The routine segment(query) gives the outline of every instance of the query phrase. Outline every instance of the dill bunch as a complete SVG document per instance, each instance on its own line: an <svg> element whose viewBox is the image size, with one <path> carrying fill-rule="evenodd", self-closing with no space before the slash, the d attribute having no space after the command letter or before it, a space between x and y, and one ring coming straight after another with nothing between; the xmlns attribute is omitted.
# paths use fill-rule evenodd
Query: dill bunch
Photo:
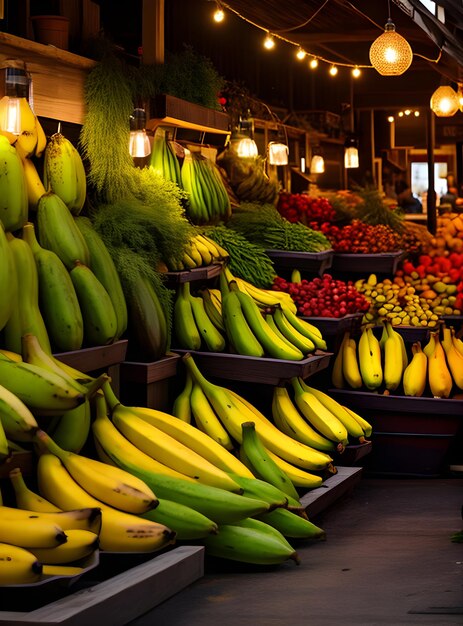
<svg viewBox="0 0 463 626"><path fill-rule="evenodd" d="M384 202L380 192L375 186L355 187L355 191L362 200L355 208L356 214L356 218L368 224L373 225L383 224L388 226L398 233L402 233L404 226L404 218L402 213L389 206Z"/></svg>

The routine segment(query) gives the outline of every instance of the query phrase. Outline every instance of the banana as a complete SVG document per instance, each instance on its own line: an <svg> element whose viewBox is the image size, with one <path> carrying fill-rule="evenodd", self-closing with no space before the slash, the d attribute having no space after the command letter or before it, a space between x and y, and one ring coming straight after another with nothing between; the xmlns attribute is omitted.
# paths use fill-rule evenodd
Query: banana
<svg viewBox="0 0 463 626"><path fill-rule="evenodd" d="M224 325L226 330L227 338L237 353L245 356L264 357L264 349L254 333L244 315L241 302L236 291L230 290L226 293L222 294L222 312Z"/></svg>
<svg viewBox="0 0 463 626"><path fill-rule="evenodd" d="M21 132L16 141L15 145L18 152L23 158L35 156L36 152L38 139L38 134L37 130L38 126L38 120L28 102L27 98L20 98L21 131Z"/></svg>
<svg viewBox="0 0 463 626"><path fill-rule="evenodd" d="M293 348L295 344L290 341L281 331L275 322L274 314L269 312L265 313L265 320L270 327L273 331L289 348Z"/></svg>
<svg viewBox="0 0 463 626"><path fill-rule="evenodd" d="M443 332L445 341L441 342L444 349L448 366L454 382L459 389L463 389L463 356L456 348L452 338L452 332L450 329L444 328Z"/></svg>
<svg viewBox="0 0 463 626"><path fill-rule="evenodd" d="M24 548L41 547L53 548L66 541L66 535L62 528L52 521L43 520L37 517L30 517L22 519L20 524L17 519L4 517L3 514L0 518L0 542L5 543L9 543Z"/></svg>
<svg viewBox="0 0 463 626"><path fill-rule="evenodd" d="M314 343L316 348L322 350L327 350L326 341L323 339L321 331L314 325L307 321L297 316L290 307L288 307L286 303L282 303L281 307L284 314L290 324L303 335Z"/></svg>
<svg viewBox="0 0 463 626"><path fill-rule="evenodd" d="M452 376L447 364L445 352L440 342L438 333L436 333L434 339L434 348L432 354L427 357L428 361L428 381L433 397L444 398L448 398L450 395L453 383Z"/></svg>
<svg viewBox="0 0 463 626"><path fill-rule="evenodd" d="M372 433L372 425L366 420L351 409L343 405L340 405L356 420L363 430L366 437L370 437Z"/></svg>
<svg viewBox="0 0 463 626"><path fill-rule="evenodd" d="M18 546L5 543L0 543L0 586L31 584L40 580L42 573L42 565L31 552Z"/></svg>
<svg viewBox="0 0 463 626"><path fill-rule="evenodd" d="M2 428L6 436L14 440L23 441L31 440L33 435L38 428L38 424L34 416L26 405L17 395L0 384L0 417Z"/></svg>
<svg viewBox="0 0 463 626"><path fill-rule="evenodd" d="M229 434L220 421L200 385L194 383L192 389L190 400L191 410L196 426L205 433L218 444L227 450L234 450L234 444L229 435Z"/></svg>
<svg viewBox="0 0 463 626"><path fill-rule="evenodd" d="M331 381L333 385L336 389L343 389L346 383L343 372L344 368L343 360L344 354L344 345L349 339L345 333L339 346L333 365L331 375Z"/></svg>
<svg viewBox="0 0 463 626"><path fill-rule="evenodd" d="M229 257L228 253L215 242L206 235L202 233L198 233L197 238L209 249L213 262L217 261L224 260Z"/></svg>
<svg viewBox="0 0 463 626"><path fill-rule="evenodd" d="M370 390L374 390L381 386L383 379L383 371L381 361L381 354L380 345L378 340L373 333L372 328L367 326L362 331L358 344L358 353L360 370L364 384Z"/></svg>
<svg viewBox="0 0 463 626"><path fill-rule="evenodd" d="M423 394L426 387L427 379L427 359L426 354L422 351L420 342L415 342L412 346L412 359L404 371L403 376L403 384L404 394L407 396L421 397Z"/></svg>
<svg viewBox="0 0 463 626"><path fill-rule="evenodd" d="M239 290L233 280L229 285L231 292L235 291L241 307L245 319L251 330L268 355L273 358L296 361L304 359L304 355L300 348L295 345L291 348L274 333L263 317L256 303L251 296Z"/></svg>
<svg viewBox="0 0 463 626"><path fill-rule="evenodd" d="M327 537L325 531L303 517L293 512L286 509L280 508L257 516L257 519L270 525L281 533L284 537L298 539L324 540Z"/></svg>
<svg viewBox="0 0 463 626"><path fill-rule="evenodd" d="M72 213L79 214L85 201L86 193L86 181L84 168L79 154L70 141L59 132L52 135L46 146L44 153L44 185L46 189L58 195Z"/></svg>
<svg viewBox="0 0 463 626"><path fill-rule="evenodd" d="M200 238L196 235L193 239L191 243L196 249L199 253L202 259L201 266L206 266L212 264L213 260L209 247L204 244Z"/></svg>
<svg viewBox="0 0 463 626"><path fill-rule="evenodd" d="M385 320L385 326L388 336L384 343L384 368L383 368L385 388L391 391L396 390L402 381L403 371L403 364L402 347L399 335L392 327L391 323Z"/></svg>
<svg viewBox="0 0 463 626"><path fill-rule="evenodd" d="M277 529L270 525L260 520L253 518L248 518L239 521L234 525L239 526L246 528L253 529L268 534L276 538L280 541L284 543L291 549L292 547L285 538Z"/></svg>
<svg viewBox="0 0 463 626"><path fill-rule="evenodd" d="M86 242L67 206L59 196L52 192L48 192L40 198L37 208L37 226L39 243L43 247L56 253L69 271L73 269L75 262L79 261L88 266L90 262L90 253Z"/></svg>
<svg viewBox="0 0 463 626"><path fill-rule="evenodd" d="M148 469L137 462L135 453L125 445L114 446L111 441L106 451L108 455L116 465L138 476L153 488L159 498L171 500L192 508L201 513L218 524L225 523L233 523L240 519L258 514L269 509L269 504L265 501L247 497L222 489L190 480L161 474Z"/></svg>
<svg viewBox="0 0 463 626"><path fill-rule="evenodd" d="M73 283L65 266L57 254L40 246L36 238L34 225L29 222L23 227L23 238L29 245L32 251L37 269L39 300L39 305L51 343L56 351L73 351L81 348L83 341L83 319L79 303Z"/></svg>
<svg viewBox="0 0 463 626"><path fill-rule="evenodd" d="M305 417L322 435L338 444L346 445L348 442L348 433L346 428L342 422L329 410L321 403L315 395L303 388L299 378L295 377L290 380L295 393L295 398L296 404L301 412Z"/></svg>
<svg viewBox="0 0 463 626"><path fill-rule="evenodd" d="M452 329L452 342L459 353L463 355L463 341L455 335L454 329Z"/></svg>
<svg viewBox="0 0 463 626"><path fill-rule="evenodd" d="M129 341L144 360L151 361L157 360L164 356L169 349L170 333L166 316L165 310L151 280L145 276L139 275L134 278L128 294L127 303L130 321L129 326ZM116 328L116 339L118 330Z"/></svg>
<svg viewBox="0 0 463 626"><path fill-rule="evenodd" d="M435 347L435 339L437 331L432 331L429 336L428 342L426 344L423 348L423 351L425 355L429 358L433 352Z"/></svg>
<svg viewBox="0 0 463 626"><path fill-rule="evenodd" d="M128 439L137 447L145 453L164 464L206 484L234 492L239 492L240 488L225 472L200 455L161 430L140 418L128 407L117 405L112 412L112 419L115 425L122 433Z"/></svg>
<svg viewBox="0 0 463 626"><path fill-rule="evenodd" d="M55 577L75 577L80 576L84 573L85 569L84 567L72 565L53 565L44 563L42 566L42 579L46 578Z"/></svg>
<svg viewBox="0 0 463 626"><path fill-rule="evenodd" d="M19 362L23 361L22 355L18 353L8 350L4 349L0 349L0 358L6 360Z"/></svg>
<svg viewBox="0 0 463 626"><path fill-rule="evenodd" d="M332 460L327 454L313 449L290 438L276 428L270 421L257 411L251 411L239 397L223 387L213 384L206 380L197 367L191 355L187 354L183 358L185 365L190 371L194 379L202 388L223 424L230 434L238 443L242 443L242 435L241 424L246 421L256 421L256 429L266 448L282 456L286 460L306 469L324 470Z"/></svg>
<svg viewBox="0 0 463 626"><path fill-rule="evenodd" d="M0 289L2 296L0 303L0 330L4 328L10 319L12 314L14 308L13 303L17 302L17 293L18 289L17 282L17 276L15 262L12 251L1 220L0 221Z"/></svg>
<svg viewBox="0 0 463 626"><path fill-rule="evenodd" d="M11 145L6 137L0 134L0 207L1 219L6 232L13 232L21 228L26 223L28 215L28 198L26 180L23 164L21 159L15 147Z"/></svg>
<svg viewBox="0 0 463 626"><path fill-rule="evenodd" d="M0 464L4 462L10 455L10 448L5 429L2 422L2 418L0 416Z"/></svg>
<svg viewBox="0 0 463 626"><path fill-rule="evenodd" d="M181 168L181 179L183 188L188 195L188 201L186 211L188 216L194 224L208 223L209 219L203 197L197 183L197 175L195 169L195 164L190 150L185 149L185 154Z"/></svg>
<svg viewBox="0 0 463 626"><path fill-rule="evenodd" d="M280 564L289 559L293 560L299 565L299 558L296 551L286 543L264 531L237 525L219 525L219 534L211 535L203 539L206 554L224 559L259 565L273 565Z"/></svg>
<svg viewBox="0 0 463 626"><path fill-rule="evenodd" d="M85 343L90 346L102 346L113 342L116 336L117 328L117 319L115 310L109 295L104 287L89 267L80 261L76 261L70 273L82 314Z"/></svg>
<svg viewBox="0 0 463 626"><path fill-rule="evenodd" d="M283 335L292 345L297 347L302 352L304 356L311 353L315 350L315 345L313 341L298 331L289 321L283 312L280 306L274 309L273 318L276 326Z"/></svg>
<svg viewBox="0 0 463 626"><path fill-rule="evenodd" d="M115 338L119 339L127 329L128 317L127 305L124 293L121 284L120 278L112 258L103 240L93 227L91 221L86 217L80 216L75 218L75 222L78 228L85 238L90 254L90 268L109 294L115 310L117 319L117 329Z"/></svg>
<svg viewBox="0 0 463 626"><path fill-rule="evenodd" d="M102 550L117 552L151 552L159 550L172 543L175 539L175 535L172 530L164 526L115 509L104 504L91 496L75 482L57 456L51 454L42 454L39 458L37 468L37 474L40 493L46 498L64 510L85 506L92 507L99 507L102 511L102 523L100 535L100 546Z"/></svg>
<svg viewBox="0 0 463 626"><path fill-rule="evenodd" d="M90 507L65 511L58 510L57 512L39 512L9 507L5 506L1 506L0 511L3 518L9 520L15 520L19 525L30 520L40 520L49 524L54 524L67 533L71 530L84 530L97 535L101 529L101 521L102 517L100 508Z"/></svg>
<svg viewBox="0 0 463 626"><path fill-rule="evenodd" d="M185 383L183 389L174 399L172 410L172 414L179 419L187 423L191 423L192 412L190 400L193 387L193 382L191 377L187 371L185 378Z"/></svg>
<svg viewBox="0 0 463 626"><path fill-rule="evenodd" d="M28 488L25 482L20 467L12 469L9 473L9 477L13 487L16 504L17 507L25 510L37 512L60 512L61 510L38 494Z"/></svg>
<svg viewBox="0 0 463 626"><path fill-rule="evenodd" d="M354 339L350 338L350 334L348 330L342 343L342 372L344 380L348 383L348 385L354 389L361 389L363 382L359 367L357 356L357 345Z"/></svg>
<svg viewBox="0 0 463 626"><path fill-rule="evenodd" d="M125 407L118 401L109 384L105 388L106 399L111 411L122 409L134 415L168 435L198 454L220 469L226 472L233 472L237 474L252 477L251 473L239 461L236 457L215 441L208 435L202 432L192 425L184 422L169 414L151 408L139 407Z"/></svg>
<svg viewBox="0 0 463 626"><path fill-rule="evenodd" d="M165 499L160 499L159 504L155 509L142 515L143 518L162 524L172 529L176 534L176 539L186 541L200 539L210 534L216 534L218 531L218 525L201 513L190 507L180 503Z"/></svg>
<svg viewBox="0 0 463 626"><path fill-rule="evenodd" d="M217 329L208 315L205 308L204 303L201 297L193 296L187 289L185 296L189 299L196 326L208 350L214 352L221 352L225 350L226 342L221 332ZM185 285L189 285L189 283L184 283Z"/></svg>
<svg viewBox="0 0 463 626"><path fill-rule="evenodd" d="M17 281L17 290L15 294L10 318L5 327L5 347L15 352L21 353L21 336L27 333L32 333L38 337L43 348L47 353L51 353L50 341L44 320L39 307L39 284L37 268L31 248L24 240L8 234L9 244L14 262Z"/></svg>
<svg viewBox="0 0 463 626"><path fill-rule="evenodd" d="M41 124L37 116L36 115L36 120L37 142L35 150L35 157L40 158L43 154L47 144L47 137Z"/></svg>
<svg viewBox="0 0 463 626"><path fill-rule="evenodd" d="M90 402L87 397L82 404L75 408L68 411L57 417L56 423L52 429L48 429L54 441L64 450L78 454L87 442L91 427L91 411Z"/></svg>
<svg viewBox="0 0 463 626"><path fill-rule="evenodd" d="M294 506L300 508L301 505L298 499L289 497L287 494L267 481L253 477L239 476L232 473L230 474L238 483L243 491L243 496L265 501L269 504L269 510L280 507Z"/></svg>
<svg viewBox="0 0 463 626"><path fill-rule="evenodd" d="M301 415L291 399L287 388L282 386L276 386L273 391L272 408L272 413L273 419L277 427L289 436L305 444L318 450L330 453L335 449L334 442L323 436L311 426L305 418Z"/></svg>
<svg viewBox="0 0 463 626"><path fill-rule="evenodd" d="M281 469L271 458L268 454L266 449L256 431L255 422L245 422L241 424L242 430L242 441L240 449L240 458L251 470L254 475L263 480L264 480L277 487L286 494L294 499L298 500L299 496L294 486L288 477Z"/></svg>
<svg viewBox="0 0 463 626"><path fill-rule="evenodd" d="M98 549L99 543L98 535L87 530L75 530L67 530L67 542L55 548L30 548L30 552L35 555L39 562L46 564L58 565L71 563L87 557Z"/></svg>
<svg viewBox="0 0 463 626"><path fill-rule="evenodd" d="M30 158L23 158L22 163L24 171L29 210L36 211L40 198L47 192L34 164Z"/></svg>
<svg viewBox="0 0 463 626"><path fill-rule="evenodd" d="M365 438L365 434L364 429L360 426L358 421L339 403L332 397L316 388L309 386L300 378L300 383L303 389L309 392L313 395L334 415L344 424L349 436L356 438L363 442Z"/></svg>
<svg viewBox="0 0 463 626"><path fill-rule="evenodd" d="M74 480L86 491L92 496L109 506L130 513L137 514L145 512L157 506L157 499L151 489L140 480L119 468L113 467L99 461L61 449L44 431L39 431L35 435L36 441L42 445L48 452L58 457Z"/></svg>
<svg viewBox="0 0 463 626"><path fill-rule="evenodd" d="M321 486L323 481L321 476L307 472L286 461L269 450L266 450L275 463L284 471L296 488L309 489L313 489Z"/></svg>
<svg viewBox="0 0 463 626"><path fill-rule="evenodd" d="M173 318L173 325L174 333L179 344L179 347L190 350L198 350L201 346L201 336L196 324L190 299L188 298L189 288L189 283L185 282L180 285L174 305Z"/></svg>

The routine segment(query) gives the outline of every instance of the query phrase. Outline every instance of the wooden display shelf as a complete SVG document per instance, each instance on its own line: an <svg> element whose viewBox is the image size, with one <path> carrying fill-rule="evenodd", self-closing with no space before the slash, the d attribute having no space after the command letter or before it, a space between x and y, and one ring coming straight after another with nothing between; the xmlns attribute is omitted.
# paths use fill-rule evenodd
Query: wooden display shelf
<svg viewBox="0 0 463 626"><path fill-rule="evenodd" d="M330 249L316 253L278 250L270 249L265 251L267 255L273 262L275 266L280 267L302 270L308 272L317 273L321 275L332 266L333 256L333 250Z"/></svg>
<svg viewBox="0 0 463 626"><path fill-rule="evenodd" d="M345 273L359 273L367 275L373 273L380 273L395 274L399 263L405 256L405 251L400 250L395 252L372 254L334 253L331 267L333 271L339 271Z"/></svg>
<svg viewBox="0 0 463 626"><path fill-rule="evenodd" d="M301 316L302 319L312 324L318 328L322 334L323 338L329 337L333 337L341 335L348 330L351 333L358 332L360 328L363 315L363 313L352 313L339 318L323 317L309 317Z"/></svg>
<svg viewBox="0 0 463 626"><path fill-rule="evenodd" d="M180 359L180 354L169 353L157 361L148 363L127 361L122 362L120 367L121 387L121 401L125 404L133 406L144 406L161 410L167 410L169 408L169 379L175 377L177 373L178 363Z"/></svg>
<svg viewBox="0 0 463 626"><path fill-rule="evenodd" d="M26 591L22 589L22 601L18 605L21 610L0 610L0 624L7 626L44 625L74 626L78 624L96 624L107 621L109 614L111 626L123 626L145 613L194 582L204 575L204 547L180 546L165 553L157 555L148 561L103 581L46 604L28 612L24 611L26 600Z"/></svg>
<svg viewBox="0 0 463 626"><path fill-rule="evenodd" d="M234 354L201 352L173 349L173 351L182 354L190 353L203 374L207 376L263 384L277 385L289 380L294 377L305 379L328 367L332 353L319 351L300 361L293 361L262 357L253 357Z"/></svg>
<svg viewBox="0 0 463 626"><path fill-rule="evenodd" d="M168 285L171 284L177 285L181 283L206 280L219 276L222 270L222 264L217 263L184 271L170 271L163 274L166 276Z"/></svg>
<svg viewBox="0 0 463 626"><path fill-rule="evenodd" d="M301 497L300 501L304 508L310 520L311 519L322 512L341 498L351 493L354 488L360 481L362 474L362 468L341 466L337 468L337 473L325 480L321 486L308 492Z"/></svg>
<svg viewBox="0 0 463 626"><path fill-rule="evenodd" d="M147 129L155 130L159 125L166 125L195 130L226 135L230 133L230 120L228 114L193 103L184 100L174 96L166 94L162 94L152 99L149 105L149 118L147 122Z"/></svg>

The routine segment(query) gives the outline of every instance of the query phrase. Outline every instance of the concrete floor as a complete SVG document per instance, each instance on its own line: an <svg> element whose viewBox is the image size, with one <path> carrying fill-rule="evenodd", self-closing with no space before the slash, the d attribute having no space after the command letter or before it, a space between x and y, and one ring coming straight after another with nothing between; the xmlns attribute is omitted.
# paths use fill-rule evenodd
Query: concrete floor
<svg viewBox="0 0 463 626"><path fill-rule="evenodd" d="M362 626L419 624L437 626L452 624L463 625L463 544L450 542L450 536L462 530L463 478L435 479L428 478L406 479L363 478L350 496L344 498L312 520L325 529L328 537L326 542L308 545L296 545L303 562L298 568L292 561L277 567L263 568L215 560L206 560L205 577L133 622L130 626L257 626L272 625L311 626L358 625Z"/></svg>

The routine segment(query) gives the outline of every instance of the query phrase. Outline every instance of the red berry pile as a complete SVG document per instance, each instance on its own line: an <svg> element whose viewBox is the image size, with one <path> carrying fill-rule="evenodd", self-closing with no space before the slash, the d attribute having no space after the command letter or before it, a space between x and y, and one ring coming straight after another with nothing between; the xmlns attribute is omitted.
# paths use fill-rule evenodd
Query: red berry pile
<svg viewBox="0 0 463 626"><path fill-rule="evenodd" d="M309 281L304 279L299 283L290 282L280 277L275 277L272 289L286 292L291 295L297 307L299 314L306 317L325 317L338 318L348 314L366 312L370 307L369 301L357 291L352 281L347 282L335 279L329 274L325 273L322 277L315 278Z"/></svg>
<svg viewBox="0 0 463 626"><path fill-rule="evenodd" d="M312 197L305 194L293 194L282 192L280 194L277 207L280 214L290 222L300 222L309 226L315 230L319 230L322 223L335 221L336 216L335 211L330 203L326 198L318 197Z"/></svg>
<svg viewBox="0 0 463 626"><path fill-rule="evenodd" d="M340 253L382 253L400 250L400 238L396 232L388 226L383 224L375 225L370 225L358 220L353 220L350 224L340 227L333 224L326 223L321 225L321 230L331 242L333 250Z"/></svg>

